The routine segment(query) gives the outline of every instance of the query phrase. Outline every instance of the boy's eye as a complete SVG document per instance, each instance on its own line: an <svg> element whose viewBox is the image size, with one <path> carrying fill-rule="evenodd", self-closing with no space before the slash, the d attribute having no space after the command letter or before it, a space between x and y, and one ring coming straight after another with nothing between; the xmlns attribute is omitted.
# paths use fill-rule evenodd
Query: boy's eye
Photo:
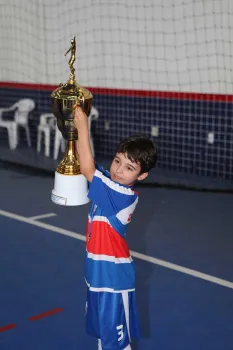
<svg viewBox="0 0 233 350"><path fill-rule="evenodd" d="M127 168L129 171L133 171L133 170L131 167L127 167Z"/></svg>
<svg viewBox="0 0 233 350"><path fill-rule="evenodd" d="M119 163L119 160L117 159L114 160L116 161L114 162Z"/></svg>

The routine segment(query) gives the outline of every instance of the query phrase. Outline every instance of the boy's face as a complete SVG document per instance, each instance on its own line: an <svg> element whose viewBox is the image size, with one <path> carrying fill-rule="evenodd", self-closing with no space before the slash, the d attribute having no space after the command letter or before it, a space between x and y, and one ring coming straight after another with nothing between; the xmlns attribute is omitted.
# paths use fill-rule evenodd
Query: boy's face
<svg viewBox="0 0 233 350"><path fill-rule="evenodd" d="M117 153L113 160L111 165L110 170L111 179L114 181L124 185L131 186L138 180L142 180L146 178L148 174L149 173L144 173L140 174L141 170L141 168L140 164L131 161L131 160L127 158L127 154L119 153Z"/></svg>

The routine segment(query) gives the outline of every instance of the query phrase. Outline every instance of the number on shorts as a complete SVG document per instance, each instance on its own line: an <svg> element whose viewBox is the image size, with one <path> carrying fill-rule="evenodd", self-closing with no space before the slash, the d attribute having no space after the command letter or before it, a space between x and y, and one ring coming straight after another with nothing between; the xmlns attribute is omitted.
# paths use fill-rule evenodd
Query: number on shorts
<svg viewBox="0 0 233 350"><path fill-rule="evenodd" d="M124 335L123 330L123 325L120 325L115 328L118 330L118 334L119 336L118 341L121 341L122 340Z"/></svg>

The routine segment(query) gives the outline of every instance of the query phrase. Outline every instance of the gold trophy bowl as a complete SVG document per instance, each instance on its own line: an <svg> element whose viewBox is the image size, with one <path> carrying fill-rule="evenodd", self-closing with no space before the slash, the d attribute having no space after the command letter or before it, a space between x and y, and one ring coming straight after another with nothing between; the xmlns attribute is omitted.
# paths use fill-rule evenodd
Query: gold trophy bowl
<svg viewBox="0 0 233 350"><path fill-rule="evenodd" d="M71 52L71 57L69 61L70 73L69 80L64 84L60 84L58 88L53 91L51 95L52 103L52 111L57 120L57 126L62 135L67 142L67 146L63 159L58 166L55 173L55 179L54 188L52 192L51 198L54 203L62 205L81 205L87 203L89 200L87 196L88 186L86 178L81 174L78 156L75 147L75 142L78 138L78 133L74 123L74 114L75 107L80 106L86 114L88 116L89 116L92 104L93 95L85 88L80 86L75 80L74 68L73 66L75 59L76 46L75 37L71 41L71 46L65 55L69 52Z"/></svg>

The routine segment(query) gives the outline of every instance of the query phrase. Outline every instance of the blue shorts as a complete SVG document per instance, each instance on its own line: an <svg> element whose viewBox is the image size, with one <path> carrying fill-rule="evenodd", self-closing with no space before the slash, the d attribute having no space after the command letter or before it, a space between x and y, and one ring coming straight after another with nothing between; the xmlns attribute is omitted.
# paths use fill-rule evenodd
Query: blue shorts
<svg viewBox="0 0 233 350"><path fill-rule="evenodd" d="M139 339L140 335L140 331L136 307L136 302L135 291L130 292L126 291L117 293L105 292L95 292L88 289L87 296L86 321L86 330L88 334L102 340L101 341L102 347L103 350L114 350L125 349L130 343L131 337Z"/></svg>

